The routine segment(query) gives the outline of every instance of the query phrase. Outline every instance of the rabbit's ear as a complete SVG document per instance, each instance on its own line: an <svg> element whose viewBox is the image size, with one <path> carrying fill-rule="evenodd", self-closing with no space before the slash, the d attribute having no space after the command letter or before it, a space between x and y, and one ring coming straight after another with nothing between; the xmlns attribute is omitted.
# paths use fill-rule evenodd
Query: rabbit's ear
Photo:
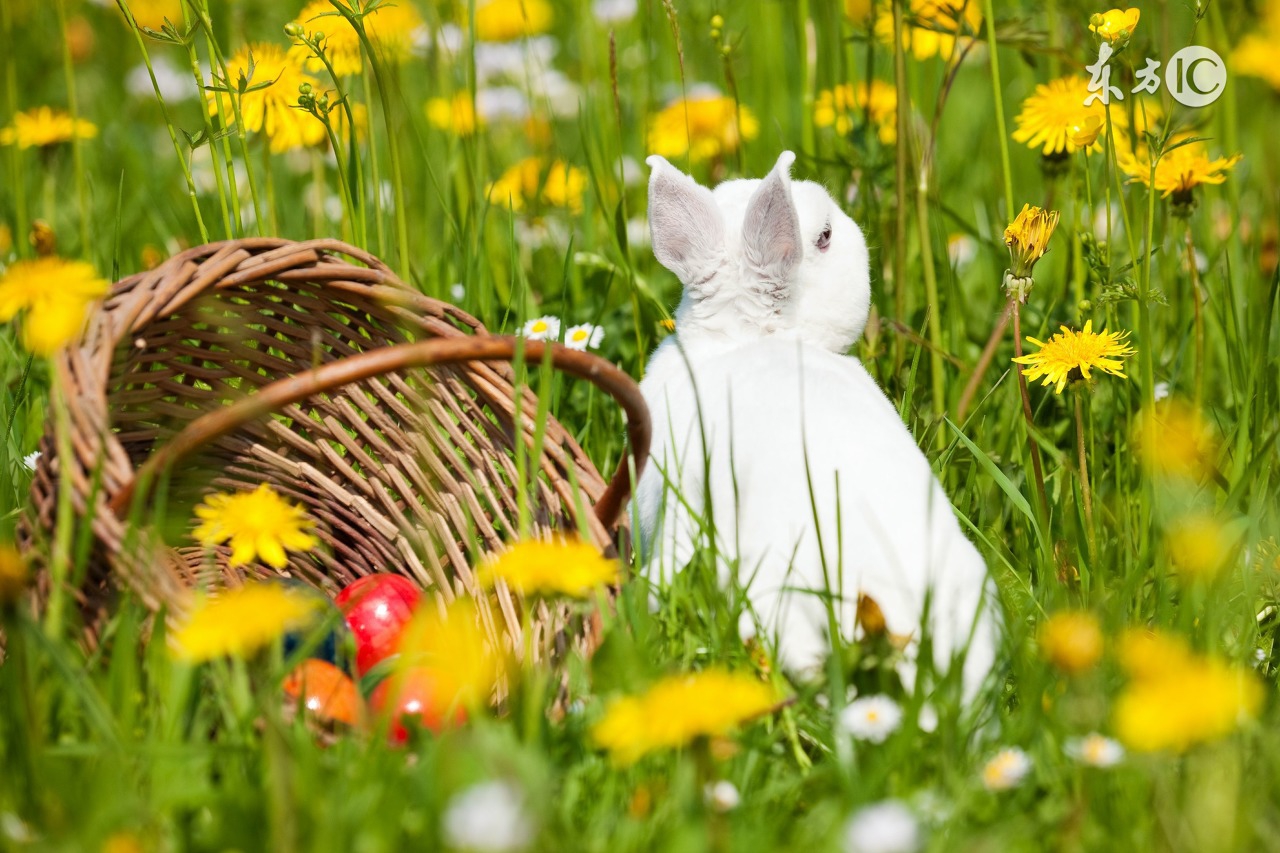
<svg viewBox="0 0 1280 853"><path fill-rule="evenodd" d="M673 272L689 289L696 290L708 283L723 264L725 257L724 223L712 192L681 172L659 155L652 155L645 161L652 169L649 184L649 218L654 254L662 265Z"/></svg>
<svg viewBox="0 0 1280 853"><path fill-rule="evenodd" d="M749 267L759 276L763 283L780 288L790 280L803 254L804 250L798 217L792 198L789 170L795 159L794 153L785 150L779 157L773 170L761 182L749 200L745 215L742 235L745 258Z"/></svg>

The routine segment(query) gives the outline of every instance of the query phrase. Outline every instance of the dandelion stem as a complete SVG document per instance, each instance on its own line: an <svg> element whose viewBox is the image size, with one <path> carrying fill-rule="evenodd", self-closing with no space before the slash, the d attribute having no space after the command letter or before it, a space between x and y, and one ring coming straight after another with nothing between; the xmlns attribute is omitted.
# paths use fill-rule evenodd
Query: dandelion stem
<svg viewBox="0 0 1280 853"><path fill-rule="evenodd" d="M1006 304L1000 317L993 329L977 363L961 395L957 408L957 423L963 424L965 417L981 383L994 358L997 349L1008 327L1013 310L1013 305L1011 301Z"/></svg>
<svg viewBox="0 0 1280 853"><path fill-rule="evenodd" d="M1202 303L1202 294L1190 221L1189 218L1186 222L1186 248L1188 269L1191 281L1192 299L1194 315L1194 334L1195 356L1193 393L1196 406L1200 408L1203 398L1203 383L1205 352L1205 332Z"/></svg>
<svg viewBox="0 0 1280 853"><path fill-rule="evenodd" d="M995 20L993 0L984 0L984 23L988 37L993 96L995 109L996 126L1001 158L1007 216L1012 217L1015 211L1011 164L1003 105L1002 88L998 59L998 41L995 30Z"/></svg>
<svg viewBox="0 0 1280 853"><path fill-rule="evenodd" d="M930 365L932 396L932 408L935 424L940 425L946 410L946 396L945 371L942 354L941 308L939 301L935 267L929 231L928 200L928 164L922 162L917 185L917 220L922 260L924 270L930 345ZM945 446L946 440L943 430L935 430L936 445L940 448Z"/></svg>
<svg viewBox="0 0 1280 853"><path fill-rule="evenodd" d="M1092 496L1087 460L1085 433L1083 397L1087 391L1083 387L1075 389L1074 404L1079 472L1082 496L1084 505L1087 534L1091 559L1096 549Z"/></svg>
<svg viewBox="0 0 1280 853"><path fill-rule="evenodd" d="M13 194L17 228L26 228L29 222L25 182L22 167L22 155L18 145L8 146L10 171L9 186ZM18 112L17 80L16 60L17 50L5 50L6 82L6 113L11 116ZM5 44L16 44L12 20L13 3L0 2L0 30Z"/></svg>
<svg viewBox="0 0 1280 853"><path fill-rule="evenodd" d="M906 248L907 220L906 198L907 164L907 111L909 107L908 99L902 95L906 90L905 56L902 43L903 25L901 0L893 0L894 83L896 92L896 153L895 176L896 208L895 251L893 274L895 309L895 318L901 322L906 320ZM896 372L905 356L905 340L900 337L896 341L894 365Z"/></svg>
<svg viewBox="0 0 1280 853"><path fill-rule="evenodd" d="M1042 517L1042 528L1047 532L1047 524L1049 516L1049 506L1044 482L1042 462L1039 447L1032 435L1034 429L1033 416L1026 379L1021 369L1017 369L1018 384L1027 433L1027 442L1032 462L1034 479ZM1023 339L1020 320L1020 304L1016 297L1010 300L1014 332L1015 357L1019 358L1023 356L1022 343Z"/></svg>
<svg viewBox="0 0 1280 853"><path fill-rule="evenodd" d="M80 251L82 256L88 256L90 246L88 186L84 166L82 141L79 132L75 131L71 135L74 177L76 188L79 217ZM74 129L79 123L78 101L75 81L74 65L71 49L65 4L67 0L57 0L55 6L63 43L63 68L67 93L68 112Z"/></svg>

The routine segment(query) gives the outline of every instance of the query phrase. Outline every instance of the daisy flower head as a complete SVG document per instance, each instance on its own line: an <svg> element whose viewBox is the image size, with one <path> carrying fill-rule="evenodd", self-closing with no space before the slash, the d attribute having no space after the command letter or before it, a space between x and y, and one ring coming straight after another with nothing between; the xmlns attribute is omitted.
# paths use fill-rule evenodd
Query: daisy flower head
<svg viewBox="0 0 1280 853"><path fill-rule="evenodd" d="M759 133L759 122L752 111L732 98L709 92L676 100L657 113L649 123L647 140L649 152L669 158L688 157L694 163L717 160L738 150L742 141L754 139Z"/></svg>
<svg viewBox="0 0 1280 853"><path fill-rule="evenodd" d="M1014 140L1033 149L1040 149L1044 157L1060 157L1082 150L1096 152L1102 150L1096 139L1105 124L1105 107L1097 101L1085 106L1090 94L1087 77L1070 75L1035 86L1033 94L1023 101L1021 110L1015 119L1016 127L1011 136ZM1092 129L1092 136L1085 144L1075 141L1075 136L1087 126Z"/></svg>
<svg viewBox="0 0 1280 853"><path fill-rule="evenodd" d="M846 706L841 713L840 718L841 727L856 739L877 743L882 743L895 731L900 727L903 717L902 707L888 696L880 694L857 699Z"/></svg>
<svg viewBox="0 0 1280 853"><path fill-rule="evenodd" d="M656 683L643 694L615 699L607 706L604 715L592 730L592 738L597 745L607 750L618 764L627 765L656 750L681 748L698 738L725 735L747 722L771 712L780 701L773 688L752 675L715 668L696 673L670 676Z"/></svg>
<svg viewBox="0 0 1280 853"><path fill-rule="evenodd" d="M256 43L243 47L227 60L227 80L217 83L221 90L208 92L208 107L210 116L218 116L220 99L224 120L230 124L236 120L234 109L222 99L229 97L238 101L239 114L247 131L262 132L269 138L270 152L277 153L321 143L327 139L324 125L309 113L296 108L301 85L315 86L317 81L305 72L286 52L284 48L272 43Z"/></svg>
<svg viewBox="0 0 1280 853"><path fill-rule="evenodd" d="M990 791L997 792L1011 789L1019 785L1032 770L1031 758L1021 748L1009 747L1001 750L985 764L981 776L983 785Z"/></svg>
<svg viewBox="0 0 1280 853"><path fill-rule="evenodd" d="M318 597L281 584L256 582L204 599L198 603L173 635L174 655L183 661L200 662L226 656L246 658L291 631L301 629L313 623L320 613L321 601Z"/></svg>
<svg viewBox="0 0 1280 853"><path fill-rule="evenodd" d="M561 322L557 317L549 315L528 320L524 325L521 332L522 336L529 340L541 341L546 340L558 340Z"/></svg>
<svg viewBox="0 0 1280 853"><path fill-rule="evenodd" d="M1095 732L1080 738L1073 738L1067 741L1064 747L1066 754L1073 759L1088 766L1099 768L1108 768L1116 765L1124 758L1125 750L1119 742Z"/></svg>
<svg viewBox="0 0 1280 853"><path fill-rule="evenodd" d="M517 784L507 781L491 781L474 785L453 796L445 808L442 826L445 841L450 849L476 851L487 853L513 853L524 850L532 845L535 835L535 825L527 810L525 794Z"/></svg>
<svg viewBox="0 0 1280 853"><path fill-rule="evenodd" d="M1082 331L1074 331L1065 326L1046 343L1028 336L1027 341L1040 347L1040 351L1011 359L1016 363L1029 365L1022 373L1032 382L1043 377L1043 386L1055 386L1055 393L1061 394L1068 382L1091 380L1091 371L1096 370L1123 378L1127 378L1123 372L1123 360L1136 352L1125 340L1129 332L1092 332L1092 321L1087 321Z"/></svg>
<svg viewBox="0 0 1280 853"><path fill-rule="evenodd" d="M230 540L232 552L228 566L237 567L258 559L277 569L285 567L289 561L285 550L305 551L314 547L318 541L311 533L314 523L302 507L288 502L282 498L267 484L263 483L255 491L232 494L222 493L210 495L194 512L203 521L194 532L195 538L204 546L211 547Z"/></svg>
<svg viewBox="0 0 1280 853"><path fill-rule="evenodd" d="M548 540L530 539L518 543L509 549L487 560L478 573L482 584L489 586L500 580L521 594L532 596L565 596L573 598L588 598L598 590L618 583L621 568L616 560L605 558L595 546L575 539L556 538Z"/></svg>
<svg viewBox="0 0 1280 853"><path fill-rule="evenodd" d="M731 781L722 779L712 783L708 783L704 788L704 800L713 810L719 813L726 813L737 808L741 802L741 796L739 790Z"/></svg>
<svg viewBox="0 0 1280 853"><path fill-rule="evenodd" d="M11 125L0 130L0 145L15 145L21 149L34 147L43 148L77 139L91 139L98 135L98 127L85 119L72 119L68 113L46 106L15 114Z"/></svg>
<svg viewBox="0 0 1280 853"><path fill-rule="evenodd" d="M24 347L34 355L49 356L67 344L81 333L87 321L89 306L108 292L109 286L106 280L99 277L91 264L49 256L12 263L0 277L0 323L12 321L20 312L23 316L22 338Z"/></svg>
<svg viewBox="0 0 1280 853"><path fill-rule="evenodd" d="M600 346L606 331L601 327L591 324L580 324L568 328L565 335L565 344L568 348L577 350L596 349Z"/></svg>
<svg viewBox="0 0 1280 853"><path fill-rule="evenodd" d="M1114 47L1121 47L1129 41L1140 19L1140 10L1136 8L1121 9L1112 9L1104 13L1098 13L1091 16L1089 20L1089 30L1098 35L1101 39Z"/></svg>
<svg viewBox="0 0 1280 853"><path fill-rule="evenodd" d="M922 847L924 839L920 824L914 812L901 800L886 800L863 807L848 819L844 827L842 849L847 853L913 853Z"/></svg>

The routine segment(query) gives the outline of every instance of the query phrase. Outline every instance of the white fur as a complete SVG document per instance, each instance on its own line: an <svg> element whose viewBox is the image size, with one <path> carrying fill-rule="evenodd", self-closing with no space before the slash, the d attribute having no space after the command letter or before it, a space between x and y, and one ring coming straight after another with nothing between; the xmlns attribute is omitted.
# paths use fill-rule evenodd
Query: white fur
<svg viewBox="0 0 1280 853"><path fill-rule="evenodd" d="M927 609L936 669L942 673L967 646L963 675L965 697L972 698L993 665L998 632L992 588L982 558L963 533L944 493L895 409L857 359L843 355L864 329L870 300L868 255L861 231L818 184L789 181L790 152L784 153L767 179L729 181L708 192L659 157L651 157L650 215L655 253L685 284L674 335L657 348L641 385L655 425L652 456L636 490L636 510L649 571L684 568L702 536L699 519L707 518L715 531L724 576L734 556L753 607L777 635L782 665L801 672L818 666L828 651L826 605L810 591L829 588L840 596L836 611L842 635L852 638L859 592L879 603L891 632L918 640ZM829 223L830 247L820 252L816 239ZM915 668L907 662L901 672L911 687Z"/></svg>

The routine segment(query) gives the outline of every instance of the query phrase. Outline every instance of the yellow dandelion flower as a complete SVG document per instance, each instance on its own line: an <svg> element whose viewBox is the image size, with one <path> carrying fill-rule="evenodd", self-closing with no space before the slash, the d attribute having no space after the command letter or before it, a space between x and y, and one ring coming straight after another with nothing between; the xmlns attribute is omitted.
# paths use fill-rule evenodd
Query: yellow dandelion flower
<svg viewBox="0 0 1280 853"><path fill-rule="evenodd" d="M321 604L319 598L281 584L257 582L202 600L173 634L174 656L186 661L199 662L226 656L247 657L290 631L306 627L318 617Z"/></svg>
<svg viewBox="0 0 1280 853"><path fill-rule="evenodd" d="M971 0L911 0L904 9L903 29L901 34L903 47L919 62L935 56L949 58L957 49L957 38L971 38L979 32L982 22L980 4ZM882 3L878 10L874 28L878 40L887 45L893 45L893 17L891 4Z"/></svg>
<svg viewBox="0 0 1280 853"><path fill-rule="evenodd" d="M183 21L183 0L128 0L125 4L139 27L160 31L164 26L166 19L180 29ZM116 3L110 5L120 10Z"/></svg>
<svg viewBox="0 0 1280 853"><path fill-rule="evenodd" d="M21 149L50 146L76 139L91 139L98 135L98 127L85 119L73 119L66 112L46 106L15 114L11 125L0 130L0 145L16 145Z"/></svg>
<svg viewBox="0 0 1280 853"><path fill-rule="evenodd" d="M848 135L863 115L868 115L882 144L891 145L896 141L896 121L897 99L896 90L893 85L879 80L874 80L869 84L841 84L832 89L819 91L814 106L814 124L818 127L834 127L835 131L842 136Z"/></svg>
<svg viewBox="0 0 1280 853"><path fill-rule="evenodd" d="M661 680L642 695L619 698L609 704L603 717L592 729L592 737L597 745L609 751L615 761L624 765L633 763L652 751L683 747L699 737L722 736L748 721L768 713L779 704L779 697L771 687L749 674L732 673L721 669L711 669L699 673L673 676Z"/></svg>
<svg viewBox="0 0 1280 853"><path fill-rule="evenodd" d="M601 588L618 583L620 567L617 561L603 557L595 546L573 539L527 540L488 560L480 571L480 580L486 587L500 580L521 594L551 596L561 595L579 598L588 597Z"/></svg>
<svg viewBox="0 0 1280 853"><path fill-rule="evenodd" d="M524 210L526 206L537 201L547 206L566 209L573 213L580 213L583 208L583 197L586 186L586 177L582 170L558 160L549 163L540 157L529 157L515 164L487 187L487 196L492 203L504 205L515 211Z"/></svg>
<svg viewBox="0 0 1280 853"><path fill-rule="evenodd" d="M1060 611L1048 618L1039 628L1038 641L1042 655L1052 664L1067 673L1077 674L1091 669L1102 656L1103 636L1097 620L1092 614L1080 611Z"/></svg>
<svg viewBox="0 0 1280 853"><path fill-rule="evenodd" d="M1164 547L1171 564L1181 577L1190 580L1200 579L1211 580L1219 575L1227 565L1236 547L1238 539L1218 517L1207 514L1192 514L1179 519L1171 525L1165 536Z"/></svg>
<svg viewBox="0 0 1280 853"><path fill-rule="evenodd" d="M742 141L754 139L758 135L759 125L753 113L747 107L736 104L732 98L713 95L707 95L678 100L661 110L650 122L647 139L650 152L669 158L688 156L693 163L714 160L737 151Z"/></svg>
<svg viewBox="0 0 1280 853"><path fill-rule="evenodd" d="M14 262L0 278L0 323L12 321L19 312L23 313L23 345L31 354L50 356L80 334L87 320L89 307L109 290L108 282L99 277L91 264L52 257L43 257L34 260Z"/></svg>
<svg viewBox="0 0 1280 853"><path fill-rule="evenodd" d="M436 710L442 713L457 706L476 708L488 705L495 686L503 675L508 661L505 654L494 648L487 638L481 621L492 621L492 613L482 612L476 602L469 599L456 599L443 614L437 606L421 607L404 631L398 649L397 670L430 670L438 704Z"/></svg>
<svg viewBox="0 0 1280 853"><path fill-rule="evenodd" d="M329 0L311 0L293 21L306 34L323 34L322 48L338 76L358 75L363 71L362 47L357 33L348 20L336 10ZM423 26L422 18L409 0L395 0L381 5L364 15L362 23L370 42L383 58L395 63L403 63L412 53L414 32ZM324 63L300 39L296 39L289 51L290 59L312 73L321 74L327 71Z"/></svg>
<svg viewBox="0 0 1280 853"><path fill-rule="evenodd" d="M470 93L461 92L450 98L432 98L428 100L425 108L428 121L434 126L457 136L472 136L477 128L484 125L483 117L477 115Z"/></svg>
<svg viewBox="0 0 1280 853"><path fill-rule="evenodd" d="M1184 751L1195 744L1215 740L1230 734L1244 721L1257 716L1264 697L1263 687L1248 669L1191 652L1182 640L1163 634L1138 634L1132 632L1122 639L1121 663L1130 676L1130 682L1116 701L1113 710L1113 723L1118 737L1128 748L1140 751Z"/></svg>
<svg viewBox="0 0 1280 853"><path fill-rule="evenodd" d="M1112 9L1104 13L1091 15L1089 29L1111 45L1123 45L1129 41L1138 23L1140 16L1140 10L1136 8L1122 9Z"/></svg>
<svg viewBox="0 0 1280 853"><path fill-rule="evenodd" d="M554 16L551 4L545 0L486 0L477 4L475 10L476 40L491 42L506 42L541 34L550 29Z"/></svg>
<svg viewBox="0 0 1280 853"><path fill-rule="evenodd" d="M1167 476L1199 479L1213 472L1218 447L1216 436L1211 426L1196 407L1180 398L1170 397L1141 412L1134 424L1131 440L1149 473Z"/></svg>
<svg viewBox="0 0 1280 853"><path fill-rule="evenodd" d="M270 141L270 150L275 153L321 143L328 138L323 124L314 117L296 107L300 86L304 83L315 86L317 82L288 57L284 48L270 43L256 43L242 48L226 62L231 97L239 99L239 110L247 131L264 132ZM234 122L234 112L226 100L226 92L210 92L208 98L210 116L218 114L217 99L222 96L226 121ZM242 95L237 93L240 79L247 79L247 91ZM249 77L251 60L253 65L252 78Z"/></svg>
<svg viewBox="0 0 1280 853"><path fill-rule="evenodd" d="M1165 197L1173 196L1175 202L1189 203L1193 189L1202 184L1221 184L1226 180L1227 174L1242 158L1241 154L1210 160L1206 143L1197 141L1181 145L1165 152L1156 163L1153 185L1151 167L1151 156L1148 146L1140 145L1135 152L1117 147L1117 161L1121 169L1130 176L1130 181L1154 187ZM1188 138L1188 134L1182 134L1171 139L1171 144L1177 144L1178 140Z"/></svg>
<svg viewBox="0 0 1280 853"><path fill-rule="evenodd" d="M1260 30L1245 35L1230 54L1229 61L1232 73L1240 75L1260 78L1273 88L1280 91L1280 63L1275 62L1275 57L1280 51L1280 11L1274 11ZM1270 8L1280 10L1280 3L1273 3Z"/></svg>
<svg viewBox="0 0 1280 853"><path fill-rule="evenodd" d="M222 493L211 495L194 511L203 522L194 531L195 538L203 545L210 547L230 540L232 551L229 566L234 567L259 559L273 567L282 568L287 565L286 550L305 551L317 545L317 539L309 532L315 525L301 506L291 504L282 498L267 484L263 483L255 491L232 494Z"/></svg>
<svg viewBox="0 0 1280 853"><path fill-rule="evenodd" d="M1025 204L1023 208L1006 229L1004 233L1004 240L1010 252L1012 265L1011 274L1018 279L1031 276L1035 264L1048 250L1048 243L1058 223L1060 214L1056 211L1046 211L1038 207Z"/></svg>
<svg viewBox="0 0 1280 853"><path fill-rule="evenodd" d="M1071 75L1037 85L1032 95L1023 101L1021 109L1015 120L1017 126L1011 135L1014 140L1033 149L1039 148L1044 156L1071 154L1078 150L1100 151L1096 133L1088 145L1079 145L1072 137L1084 129L1089 120L1096 118L1099 122L1097 132L1101 133L1105 120L1105 108L1099 101L1085 107L1085 101L1089 97L1088 78Z"/></svg>
<svg viewBox="0 0 1280 853"><path fill-rule="evenodd" d="M1061 394L1069 381L1089 380L1093 369L1124 378L1122 359L1134 354L1135 350L1126 343L1127 332L1092 332L1092 321L1087 321L1083 330L1076 332L1062 325L1061 333L1054 336L1046 343L1030 337L1026 340L1041 348L1038 352L1012 359L1016 363L1030 365L1023 373L1031 383L1043 376L1045 386L1056 385L1055 393Z"/></svg>
<svg viewBox="0 0 1280 853"><path fill-rule="evenodd" d="M0 544L0 609L16 602L25 590L30 580L30 573L26 560L16 548L8 544Z"/></svg>

